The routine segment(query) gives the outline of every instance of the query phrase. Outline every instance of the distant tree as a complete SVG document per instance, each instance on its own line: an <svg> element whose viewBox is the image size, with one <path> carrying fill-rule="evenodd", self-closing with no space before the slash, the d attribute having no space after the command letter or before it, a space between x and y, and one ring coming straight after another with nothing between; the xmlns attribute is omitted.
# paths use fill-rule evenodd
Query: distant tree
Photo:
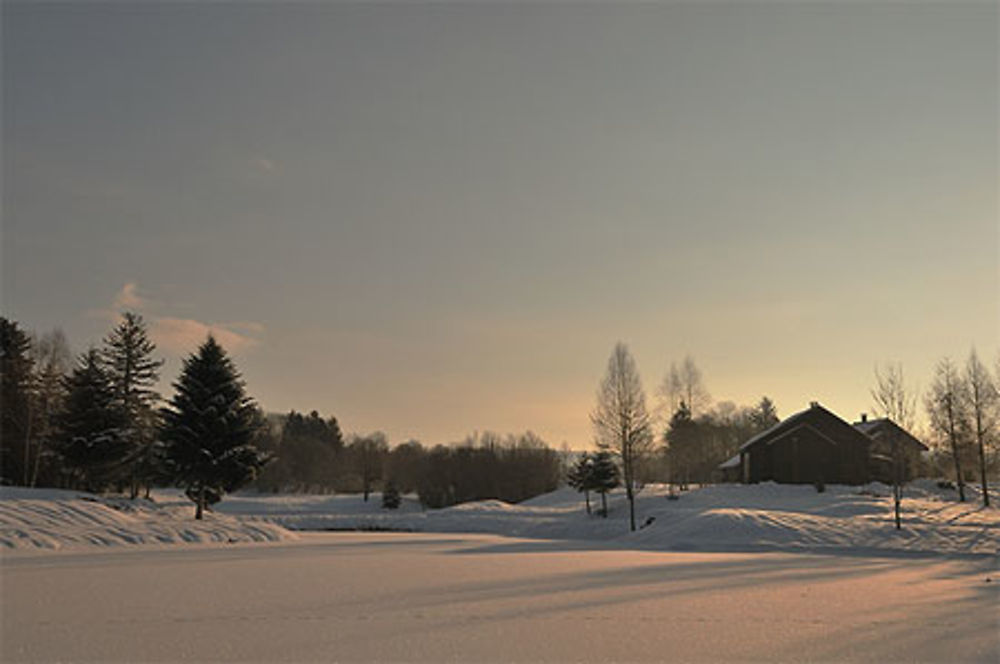
<svg viewBox="0 0 1000 664"><path fill-rule="evenodd" d="M660 403L656 411L661 414L665 411L667 417L676 412L684 398L684 387L680 371L676 362L672 362L664 377L662 382L657 391Z"/></svg>
<svg viewBox="0 0 1000 664"><path fill-rule="evenodd" d="M213 337L209 336L196 352L184 360L182 372L174 386L176 391L163 413L166 459L175 481L181 484L197 504L195 519L201 519L207 502L213 495L219 496L237 489L253 479L268 459L267 455L254 445L258 431L264 424L254 401L246 395L243 381L230 358Z"/></svg>
<svg viewBox="0 0 1000 664"><path fill-rule="evenodd" d="M376 481L382 477L384 461L388 453L388 444L385 434L381 432L376 432L363 437L355 437L348 446L348 451L353 469L361 481L364 502L367 502Z"/></svg>
<svg viewBox="0 0 1000 664"><path fill-rule="evenodd" d="M258 474L255 484L259 491L277 493L284 490L289 486L291 481L288 475L288 468L283 462L280 449L283 424L283 416L273 414L266 414L259 409L258 419L264 424L257 430L252 444L269 457L269 461Z"/></svg>
<svg viewBox="0 0 1000 664"><path fill-rule="evenodd" d="M416 491L419 483L426 451L417 440L409 440L394 447L388 454L385 464L385 473L387 477L391 478L402 493L410 493Z"/></svg>
<svg viewBox="0 0 1000 664"><path fill-rule="evenodd" d="M987 465L986 450L988 439L995 430L999 419L1000 393L997 386L988 370L979 359L974 348L970 353L965 370L966 391L978 453L983 504L990 506L987 479Z"/></svg>
<svg viewBox="0 0 1000 664"><path fill-rule="evenodd" d="M42 335L31 335L31 352L34 370L32 385L33 412L32 441L34 452L30 482L30 486L37 486L40 480L42 485L54 485L58 480L59 471L54 448L54 439L56 435L56 419L62 407L66 394L65 379L73 364L73 360L66 337L61 329L57 328Z"/></svg>
<svg viewBox="0 0 1000 664"><path fill-rule="evenodd" d="M752 410L749 419L752 429L751 435L765 431L780 422L774 402L766 396L763 396L756 406Z"/></svg>
<svg viewBox="0 0 1000 664"><path fill-rule="evenodd" d="M606 497L608 492L619 486L621 482L619 469L612 455L606 451L599 451L593 458L591 473L591 488L601 495L601 515L606 518L608 514Z"/></svg>
<svg viewBox="0 0 1000 664"><path fill-rule="evenodd" d="M437 508L468 501L494 499L515 503L556 489L561 482L559 453L549 448L537 435L530 432L514 435L501 436L489 432L469 435L462 443L451 446L438 445L427 451L414 444L413 449L400 459L414 458L416 489L422 504L427 507ZM398 467L391 453L388 477L395 479Z"/></svg>
<svg viewBox="0 0 1000 664"><path fill-rule="evenodd" d="M636 365L626 346L620 342L615 347L609 360L605 377L601 381L597 395L597 405L591 416L599 449L614 452L621 460L626 497L629 504L630 530L636 530L634 498L636 487L636 470L642 458L649 453L652 445L652 438L650 418L646 410L645 395Z"/></svg>
<svg viewBox="0 0 1000 664"><path fill-rule="evenodd" d="M156 444L155 436L159 423L155 407L160 398L159 394L153 389L159 378L158 372L164 361L152 358L156 347L149 338L145 323L141 315L131 312L124 312L119 323L104 340L103 358L106 365L106 370L115 391L115 407L120 410L127 437L132 444L127 461L128 476L121 478L129 484L132 499L137 497L141 485L148 485L152 475L160 471L148 467L149 461L157 456L149 449Z"/></svg>
<svg viewBox="0 0 1000 664"><path fill-rule="evenodd" d="M324 420L315 409L307 416L292 410L284 417L276 458L266 472L268 482L279 478L283 488L298 491L323 491L332 489L337 481L344 450L344 442L336 417Z"/></svg>
<svg viewBox="0 0 1000 664"><path fill-rule="evenodd" d="M965 487L962 469L962 461L964 442L968 421L968 399L966 386L955 365L946 357L937 364L933 381L926 398L925 405L932 429L949 443L954 466L960 501L965 503Z"/></svg>
<svg viewBox="0 0 1000 664"><path fill-rule="evenodd" d="M30 481L30 442L32 435L32 396L34 372L34 365L31 353L31 341L29 335L20 328L17 322L0 317L0 472L3 483L28 485Z"/></svg>
<svg viewBox="0 0 1000 664"><path fill-rule="evenodd" d="M887 363L881 370L877 365L874 369L876 384L871 391L874 412L878 416L888 418L904 429L912 431L918 395L905 384L902 363ZM903 457L902 442L898 431L891 430L892 480L894 504L894 516L896 529L901 529L901 504L903 493L905 463Z"/></svg>
<svg viewBox="0 0 1000 664"><path fill-rule="evenodd" d="M59 436L56 448L61 458L63 470L71 487L97 492L106 490L118 475L129 450L120 410L114 407L115 393L97 350L91 349L79 357L77 364L66 381L67 393L64 406L56 420Z"/></svg>
<svg viewBox="0 0 1000 664"><path fill-rule="evenodd" d="M682 490L696 477L696 468L699 464L701 436L701 430L697 422L692 418L691 413L685 402L681 401L679 407L671 418L663 437L665 450L669 463L671 483L678 484Z"/></svg>
<svg viewBox="0 0 1000 664"><path fill-rule="evenodd" d="M672 363L658 391L664 406L659 410L665 410L670 414L675 413L680 407L682 403L686 404L693 418L702 413L711 405L712 399L704 384L703 376L692 356L688 353L680 364Z"/></svg>
<svg viewBox="0 0 1000 664"><path fill-rule="evenodd" d="M401 503L401 496L399 491L394 482L390 480L386 482L386 484L382 494L382 508L387 509L398 509Z"/></svg>
<svg viewBox="0 0 1000 664"><path fill-rule="evenodd" d="M585 500L586 512L589 516L592 512L590 500L590 491L594 488L593 459L590 453L585 452L579 458L576 463L571 466L567 474L567 482L569 486L579 492L585 493Z"/></svg>
<svg viewBox="0 0 1000 664"><path fill-rule="evenodd" d="M905 430L912 431L914 424L918 394L905 383L902 364L889 362L880 369L877 365L874 371L877 385L870 391L874 404L874 411L877 416L889 418Z"/></svg>

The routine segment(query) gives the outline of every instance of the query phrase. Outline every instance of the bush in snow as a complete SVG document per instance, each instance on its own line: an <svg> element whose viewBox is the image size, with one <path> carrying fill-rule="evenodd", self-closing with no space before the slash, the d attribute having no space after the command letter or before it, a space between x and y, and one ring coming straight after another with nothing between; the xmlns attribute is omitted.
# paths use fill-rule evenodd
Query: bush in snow
<svg viewBox="0 0 1000 664"><path fill-rule="evenodd" d="M393 481L388 481L382 495L382 507L385 509L398 509L401 503L401 496Z"/></svg>

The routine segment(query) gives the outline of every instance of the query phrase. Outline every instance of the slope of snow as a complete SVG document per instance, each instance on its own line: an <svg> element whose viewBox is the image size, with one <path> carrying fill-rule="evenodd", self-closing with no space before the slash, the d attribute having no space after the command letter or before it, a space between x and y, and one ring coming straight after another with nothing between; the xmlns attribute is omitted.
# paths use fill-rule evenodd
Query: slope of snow
<svg viewBox="0 0 1000 664"><path fill-rule="evenodd" d="M235 517L209 512L202 521L193 520L193 505L189 500L177 498L163 504L151 501L101 497L78 491L0 487L0 549L41 549L56 550L103 547L205 543L271 542L295 538L294 534L279 526L261 520L247 521Z"/></svg>
<svg viewBox="0 0 1000 664"><path fill-rule="evenodd" d="M411 496L398 511L382 510L377 493L365 504L359 496L311 497L261 497L228 499L219 505L220 511L269 520L295 530L392 530L421 532L484 533L547 539L593 540L643 549L701 551L763 551L772 550L868 553L882 555L975 555L1000 553L1000 509L981 507L978 494L970 487L968 503L958 503L952 491L938 489L932 481L919 481L907 487L903 504L903 529L894 529L891 488L876 483L864 487L830 486L823 494L808 486L767 483L756 485L715 485L681 493L677 500L668 500L666 486L647 486L637 498L637 533L628 532L628 506L621 491L608 496L609 518L596 516L601 499L591 496L594 515L586 515L582 495L566 488L514 505L495 500L469 503L439 510L422 510Z"/></svg>

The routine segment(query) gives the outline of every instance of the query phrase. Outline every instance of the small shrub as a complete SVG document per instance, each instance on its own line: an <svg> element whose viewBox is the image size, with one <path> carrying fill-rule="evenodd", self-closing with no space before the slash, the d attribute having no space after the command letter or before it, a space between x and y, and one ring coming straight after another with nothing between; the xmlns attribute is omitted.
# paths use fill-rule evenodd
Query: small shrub
<svg viewBox="0 0 1000 664"><path fill-rule="evenodd" d="M401 497L399 492L394 483L390 481L387 484L382 495L382 509L398 509L401 503Z"/></svg>

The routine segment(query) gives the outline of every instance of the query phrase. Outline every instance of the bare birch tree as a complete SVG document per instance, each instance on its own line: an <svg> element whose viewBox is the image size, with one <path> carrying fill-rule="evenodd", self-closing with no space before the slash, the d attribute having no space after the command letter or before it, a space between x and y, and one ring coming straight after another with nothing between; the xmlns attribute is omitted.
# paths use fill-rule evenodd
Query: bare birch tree
<svg viewBox="0 0 1000 664"><path fill-rule="evenodd" d="M47 457L52 455L52 441L55 431L55 414L61 410L65 391L64 378L68 374L72 364L72 355L64 332L59 327L40 336L31 334L31 352L35 370L32 393L35 419L34 434L35 454L30 479L27 484L33 487L37 485L41 467ZM56 478L48 477L50 483Z"/></svg>
<svg viewBox="0 0 1000 664"><path fill-rule="evenodd" d="M711 397L704 385L703 377L692 356L688 353L680 365L673 361L658 390L661 404L658 410L660 416L669 421L680 408L681 404L685 404L693 417L707 409L711 404Z"/></svg>
<svg viewBox="0 0 1000 664"><path fill-rule="evenodd" d="M918 392L907 386L905 382L902 364L889 362L881 368L875 366L876 387L871 390L876 415L889 418L905 430L912 431L914 424L918 398Z"/></svg>
<svg viewBox="0 0 1000 664"><path fill-rule="evenodd" d="M970 353L965 370L965 378L969 409L978 450L983 506L989 506L986 451L987 440L996 427L998 415L997 411L1000 398L997 386L988 370L979 359L974 348Z"/></svg>
<svg viewBox="0 0 1000 664"><path fill-rule="evenodd" d="M960 502L965 502L965 494L961 460L964 434L967 427L967 405L966 386L954 364L949 358L943 358L936 366L934 379L925 403L932 429L941 437L949 441L953 459Z"/></svg>
<svg viewBox="0 0 1000 664"><path fill-rule="evenodd" d="M917 393L909 390L905 383L902 364L889 362L881 370L877 365L874 370L877 385L871 391L874 404L873 410L877 416L887 417L905 430L912 430L916 408ZM903 460L899 432L891 428L887 428L891 433L892 476L895 524L896 529L901 529L901 504L903 489Z"/></svg>
<svg viewBox="0 0 1000 664"><path fill-rule="evenodd" d="M651 421L646 409L645 396L635 362L624 343L618 342L608 362L607 371L598 388L596 409L590 414L598 447L616 454L621 460L623 477L629 509L630 528L633 532L636 528L634 501L637 467L652 448L653 441Z"/></svg>

